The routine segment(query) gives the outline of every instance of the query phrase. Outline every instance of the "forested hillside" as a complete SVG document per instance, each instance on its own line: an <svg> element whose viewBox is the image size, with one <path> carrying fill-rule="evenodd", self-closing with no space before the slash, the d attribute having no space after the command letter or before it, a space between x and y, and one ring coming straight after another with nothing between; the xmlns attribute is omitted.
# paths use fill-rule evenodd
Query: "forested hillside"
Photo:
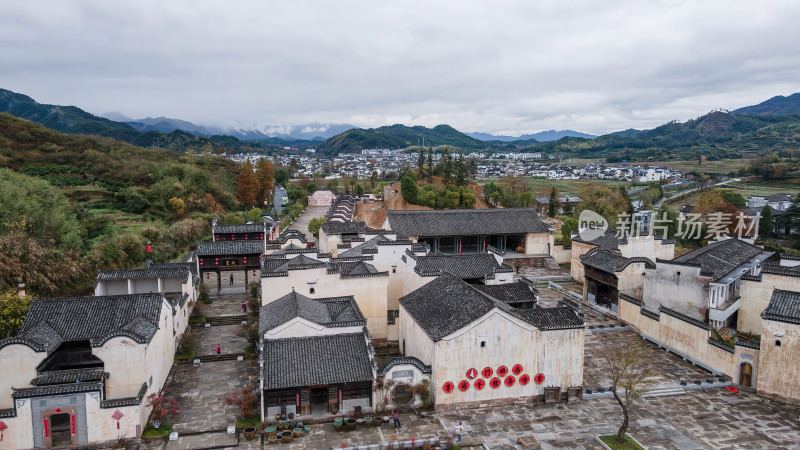
<svg viewBox="0 0 800 450"><path fill-rule="evenodd" d="M0 291L14 285L21 278L34 295L62 295L90 292L97 269L141 266L148 256L145 252L145 243L150 240L153 250L150 257L157 261L167 261L185 254L208 235L212 212L237 208L234 178L238 169L236 164L226 159L212 156L189 156L166 150L146 149L108 138L64 134L0 112Z"/></svg>

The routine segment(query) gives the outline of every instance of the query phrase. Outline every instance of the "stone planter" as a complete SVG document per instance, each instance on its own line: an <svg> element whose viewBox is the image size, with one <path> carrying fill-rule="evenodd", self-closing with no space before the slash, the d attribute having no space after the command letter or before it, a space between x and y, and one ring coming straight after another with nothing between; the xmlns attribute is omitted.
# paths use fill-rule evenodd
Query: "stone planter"
<svg viewBox="0 0 800 450"><path fill-rule="evenodd" d="M303 428L305 434L311 433L310 432L311 428L310 425L305 425Z"/></svg>
<svg viewBox="0 0 800 450"><path fill-rule="evenodd" d="M354 430L356 427L357 422L356 419L350 418L348 419L347 419L345 423L348 430Z"/></svg>
<svg viewBox="0 0 800 450"><path fill-rule="evenodd" d="M363 419L363 425L369 427L371 427L373 424L373 418L368 416Z"/></svg>
<svg viewBox="0 0 800 450"><path fill-rule="evenodd" d="M293 432L293 437L296 438L301 437L303 429L301 428L295 428L291 431Z"/></svg>
<svg viewBox="0 0 800 450"><path fill-rule="evenodd" d="M276 444L278 439L277 436L273 435L269 436L268 436L267 440L269 444Z"/></svg>
<svg viewBox="0 0 800 450"><path fill-rule="evenodd" d="M284 431L282 432L281 433L281 439L283 443L289 443L291 442L293 437L293 433L290 431Z"/></svg>
<svg viewBox="0 0 800 450"><path fill-rule="evenodd" d="M336 431L342 431L343 427L345 426L343 420L341 419L336 419L333 424Z"/></svg>
<svg viewBox="0 0 800 450"><path fill-rule="evenodd" d="M243 433L246 440L250 441L254 439L256 434L256 428L254 427L248 427L243 429Z"/></svg>
<svg viewBox="0 0 800 450"><path fill-rule="evenodd" d="M268 436L275 436L277 430L275 426L265 427L265 434Z"/></svg>

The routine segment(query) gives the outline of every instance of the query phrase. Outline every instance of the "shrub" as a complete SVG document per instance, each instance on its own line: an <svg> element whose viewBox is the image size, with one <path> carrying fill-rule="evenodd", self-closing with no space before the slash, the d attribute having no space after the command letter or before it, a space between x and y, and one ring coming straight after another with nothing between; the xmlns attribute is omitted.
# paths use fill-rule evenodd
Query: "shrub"
<svg viewBox="0 0 800 450"><path fill-rule="evenodd" d="M255 387L251 384L229 394L224 401L225 405L237 406L239 408L242 421L248 421L254 418L259 412L259 400L255 393Z"/></svg>

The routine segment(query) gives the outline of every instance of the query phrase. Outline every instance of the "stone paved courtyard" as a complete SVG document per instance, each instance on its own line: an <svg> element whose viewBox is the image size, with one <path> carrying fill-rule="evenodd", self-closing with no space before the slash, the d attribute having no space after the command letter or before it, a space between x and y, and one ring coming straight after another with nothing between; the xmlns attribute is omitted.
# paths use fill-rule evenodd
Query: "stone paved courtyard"
<svg viewBox="0 0 800 450"><path fill-rule="evenodd" d="M653 387L678 386L682 380L686 381L691 384L695 380L704 380L713 375L702 367L695 366L676 355L659 348L654 344L648 341L643 341L648 351L648 357L658 375L651 379L654 383ZM585 339L584 362L584 388L596 390L597 387L610 388L611 382L607 375L607 364L603 357L603 345L607 342L624 340L630 342L643 340L639 335L631 331L619 331L591 334L587 334Z"/></svg>
<svg viewBox="0 0 800 450"><path fill-rule="evenodd" d="M221 355L230 354L243 354L245 348L248 344L246 339L238 334L243 327L240 325L224 325L226 326L197 327L193 327L191 334L194 339L193 348L198 356L206 356L215 354L217 344L220 344Z"/></svg>

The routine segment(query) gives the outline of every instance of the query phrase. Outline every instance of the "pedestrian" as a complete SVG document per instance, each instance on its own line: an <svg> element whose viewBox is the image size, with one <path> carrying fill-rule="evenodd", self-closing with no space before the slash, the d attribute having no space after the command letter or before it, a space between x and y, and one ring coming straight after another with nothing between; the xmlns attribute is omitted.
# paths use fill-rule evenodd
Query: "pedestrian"
<svg viewBox="0 0 800 450"><path fill-rule="evenodd" d="M230 284L232 287L234 279L234 275L232 273L230 276Z"/></svg>
<svg viewBox="0 0 800 450"><path fill-rule="evenodd" d="M219 358L220 358L221 345L220 347L219 343L216 347L216 357Z"/></svg>
<svg viewBox="0 0 800 450"><path fill-rule="evenodd" d="M402 428L401 424L400 423L399 411L395 408L392 414L394 422L395 428L396 429Z"/></svg>
<svg viewBox="0 0 800 450"><path fill-rule="evenodd" d="M242 305L243 313L247 314L247 307L246 302L243 302Z"/></svg>
<svg viewBox="0 0 800 450"><path fill-rule="evenodd" d="M461 444L462 425L461 421L458 421L456 425L455 429L457 433L457 444Z"/></svg>

